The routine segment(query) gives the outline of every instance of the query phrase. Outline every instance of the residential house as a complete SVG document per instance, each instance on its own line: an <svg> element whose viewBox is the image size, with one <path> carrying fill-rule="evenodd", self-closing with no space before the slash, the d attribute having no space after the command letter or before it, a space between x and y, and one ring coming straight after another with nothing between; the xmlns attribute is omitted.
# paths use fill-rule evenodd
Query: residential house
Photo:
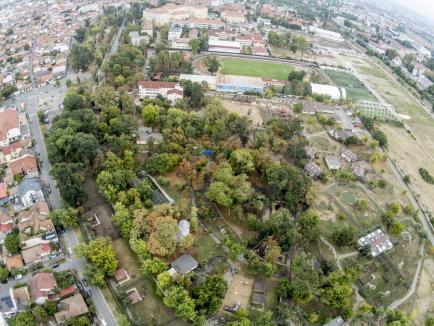
<svg viewBox="0 0 434 326"><path fill-rule="evenodd" d="M59 324L63 323L67 319L83 315L89 313L89 311L85 301L80 293L62 300L59 303L58 313L53 314L56 320Z"/></svg>
<svg viewBox="0 0 434 326"><path fill-rule="evenodd" d="M30 296L29 294L27 285L16 288L14 288L12 292L13 294L14 301L16 304L17 310L20 311L27 309L30 304Z"/></svg>
<svg viewBox="0 0 434 326"><path fill-rule="evenodd" d="M33 155L27 154L24 155L16 159L14 159L9 162L9 166L11 169L13 176L17 175L18 174L26 175L30 173L37 173L38 171L38 167L36 158Z"/></svg>
<svg viewBox="0 0 434 326"><path fill-rule="evenodd" d="M38 176L28 175L19 183L18 188L21 204L26 208L31 206L36 203L40 201L44 201L44 195L42 189L42 185Z"/></svg>
<svg viewBox="0 0 434 326"><path fill-rule="evenodd" d="M183 87L179 84L175 82L146 81L139 81L139 98L141 99L146 98L150 98L154 99L159 95L170 100L173 104L177 100L183 98Z"/></svg>
<svg viewBox="0 0 434 326"><path fill-rule="evenodd" d="M9 198L7 184L4 182L0 182L0 206L2 206L8 202L9 202ZM1 230L1 226L0 228Z"/></svg>
<svg viewBox="0 0 434 326"><path fill-rule="evenodd" d="M45 272L39 272L32 277L29 283L31 296L32 300L37 304L44 304L48 300L49 296L53 294L55 289L56 289L57 285L56 281L51 273Z"/></svg>
<svg viewBox="0 0 434 326"><path fill-rule="evenodd" d="M6 266L9 271L10 271L13 269L20 269L24 267L24 265L23 258L21 254L17 254L17 255L6 257Z"/></svg>
<svg viewBox="0 0 434 326"><path fill-rule="evenodd" d="M3 147L2 150L3 157L0 163L7 163L16 158L17 158L23 147L23 145L21 141L18 141Z"/></svg>
<svg viewBox="0 0 434 326"><path fill-rule="evenodd" d="M19 118L19 111L15 108L9 108L7 109L0 109L0 148L11 144L21 139L20 123Z"/></svg>
<svg viewBox="0 0 434 326"><path fill-rule="evenodd" d="M327 154L325 158L325 162L327 166L330 170L334 170L335 171L340 169L340 164L339 160L337 156L333 154Z"/></svg>
<svg viewBox="0 0 434 326"><path fill-rule="evenodd" d="M2 207L0 207L0 233L2 233L5 235L9 233L13 228L14 223L13 218L9 213L9 212L6 208ZM0 242L1 240L1 235L0 237Z"/></svg>
<svg viewBox="0 0 434 326"><path fill-rule="evenodd" d="M22 249L21 253L23 257L24 262L26 266L29 266L37 263L40 262L46 258L48 258L48 256L51 252L51 247L49 243L39 243L37 245L23 249Z"/></svg>

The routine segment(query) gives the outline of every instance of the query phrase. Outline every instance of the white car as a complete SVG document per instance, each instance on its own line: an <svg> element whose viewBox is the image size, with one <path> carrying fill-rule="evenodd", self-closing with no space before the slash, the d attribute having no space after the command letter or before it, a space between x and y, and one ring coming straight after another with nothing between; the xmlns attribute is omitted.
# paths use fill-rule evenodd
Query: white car
<svg viewBox="0 0 434 326"><path fill-rule="evenodd" d="M73 254L74 253L72 248L68 248L68 252L71 257Z"/></svg>

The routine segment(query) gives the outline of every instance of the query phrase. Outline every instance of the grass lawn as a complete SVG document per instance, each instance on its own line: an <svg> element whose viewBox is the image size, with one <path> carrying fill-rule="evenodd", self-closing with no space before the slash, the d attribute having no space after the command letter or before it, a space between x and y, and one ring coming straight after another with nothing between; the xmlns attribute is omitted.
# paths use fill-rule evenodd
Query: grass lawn
<svg viewBox="0 0 434 326"><path fill-rule="evenodd" d="M355 77L349 73L331 70L325 70L325 71L338 87L345 87L348 97L351 97L354 101L361 100L375 100L375 97L371 94L369 92L359 80Z"/></svg>
<svg viewBox="0 0 434 326"><path fill-rule="evenodd" d="M222 66L221 71L223 74L234 75L250 76L255 77L266 77L278 80L287 80L289 72L296 70L293 66L286 64L278 64L254 60L230 59L222 59L221 62Z"/></svg>
<svg viewBox="0 0 434 326"><path fill-rule="evenodd" d="M151 325L166 325L170 323L173 325L186 325L185 323L175 317L173 311L164 305L161 298L156 295L153 281L143 276L140 270L139 265L133 253L124 239L120 239L113 241L113 245L116 251L121 266L125 268L130 276L130 280L122 284L122 288L129 289L136 288L139 292L143 299L142 301L130 307L134 314L134 318Z"/></svg>
<svg viewBox="0 0 434 326"><path fill-rule="evenodd" d="M196 240L192 249L192 253L198 260L201 264L205 264L210 258L218 256L225 256L226 254L221 245L217 245L211 237L206 233L201 233Z"/></svg>

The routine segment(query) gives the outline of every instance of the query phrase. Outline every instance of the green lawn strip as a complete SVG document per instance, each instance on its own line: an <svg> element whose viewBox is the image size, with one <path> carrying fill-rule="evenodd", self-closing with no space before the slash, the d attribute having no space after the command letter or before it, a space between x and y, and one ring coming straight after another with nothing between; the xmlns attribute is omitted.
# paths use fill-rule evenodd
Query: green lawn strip
<svg viewBox="0 0 434 326"><path fill-rule="evenodd" d="M286 64L281 64L271 63L254 60L228 59L221 59L222 68L221 73L229 75L238 75L255 77L259 77L270 78L278 80L287 80L289 72L296 70L293 66Z"/></svg>
<svg viewBox="0 0 434 326"><path fill-rule="evenodd" d="M364 86L356 77L349 73L331 70L325 70L326 74L330 77L337 86L346 88L347 96L352 98L354 101L361 100L375 100L374 96L371 94L369 92Z"/></svg>

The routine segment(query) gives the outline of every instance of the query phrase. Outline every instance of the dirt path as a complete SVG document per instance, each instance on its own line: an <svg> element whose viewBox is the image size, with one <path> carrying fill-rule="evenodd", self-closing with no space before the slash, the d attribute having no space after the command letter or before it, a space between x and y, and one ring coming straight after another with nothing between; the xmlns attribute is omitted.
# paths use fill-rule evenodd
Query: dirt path
<svg viewBox="0 0 434 326"><path fill-rule="evenodd" d="M419 257L417 266L410 289L405 296L392 302L389 306L390 309L396 309L401 305L404 303L415 293L417 286L422 266L424 253L425 243L423 243L420 248L420 249L419 253L421 257Z"/></svg>
<svg viewBox="0 0 434 326"><path fill-rule="evenodd" d="M332 244L322 237L320 237L320 240L330 248L336 261L336 263L339 269L342 270L341 262L339 262L343 259L351 257L356 255L359 253L356 251L352 252L343 254L338 254L335 248ZM358 287L352 283L352 287L354 291L356 299L356 301L354 305L353 310L356 310L360 303L365 301L363 297L360 295Z"/></svg>
<svg viewBox="0 0 434 326"><path fill-rule="evenodd" d="M434 277L433 273L434 267L434 259L430 257L426 257L424 260L423 266L419 280L419 284L417 288L415 296L411 303L412 307L410 310L410 314L414 316L414 320L415 325L424 325L426 317L430 314L434 313Z"/></svg>

